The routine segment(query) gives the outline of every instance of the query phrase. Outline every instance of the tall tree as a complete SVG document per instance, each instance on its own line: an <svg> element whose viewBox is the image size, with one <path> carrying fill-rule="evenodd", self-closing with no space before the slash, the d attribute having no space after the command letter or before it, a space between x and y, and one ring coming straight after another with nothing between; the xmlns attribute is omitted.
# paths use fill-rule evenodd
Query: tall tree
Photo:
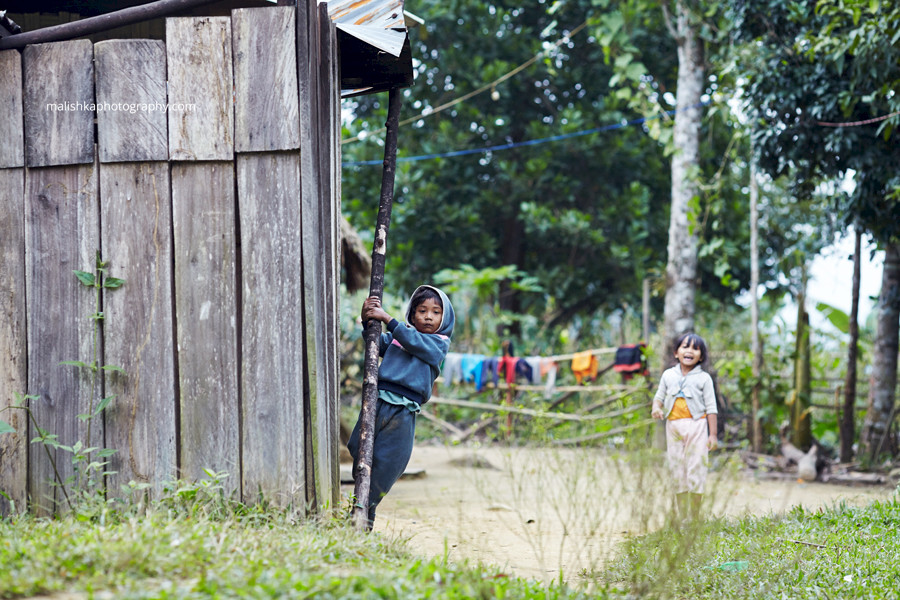
<svg viewBox="0 0 900 600"><path fill-rule="evenodd" d="M697 215L691 208L696 206L699 193L697 180L702 111L701 98L705 90L705 55L704 42L700 35L697 19L685 0L677 0L675 17L669 15L666 2L662 3L670 31L677 44L678 66L677 89L677 110L674 119L671 196L667 251L664 327L666 350L662 355L667 364L671 361L671 345L677 335L694 329L695 299L698 274L698 239L696 221Z"/></svg>
<svg viewBox="0 0 900 600"><path fill-rule="evenodd" d="M751 233L750 237L751 279L750 289L751 299L751 342L753 387L751 394L751 447L753 451L758 453L762 451L762 437L760 417L760 397L762 361L762 351L759 328L759 250L758 237L759 223L758 210L759 188L758 177L755 164L751 158L750 173L750 221Z"/></svg>
<svg viewBox="0 0 900 600"><path fill-rule="evenodd" d="M846 225L855 224L867 230L892 257L900 250L900 171L900 144L896 144L896 127L900 122L900 99L895 92L900 82L900 7L891 4L858 0L831 2L769 0L752 3L732 0L735 40L753 44L754 55L742 65L749 111L759 126L754 142L760 151L761 167L774 176L791 173L798 196L809 198L822 178L838 179L849 173L854 175L855 188L844 202L835 202L836 212L844 216ZM882 370L874 383L877 402L869 407L861 440L864 448L875 451L893 411L898 327L897 313L891 308L894 274L886 271L881 290L881 305L887 307L878 332L876 368Z"/></svg>
<svg viewBox="0 0 900 600"><path fill-rule="evenodd" d="M881 288L879 297L872 377L875 384L869 398L865 420L861 433L861 441L867 458L876 459L882 450L889 449L884 445L890 432L895 410L894 391L897 383L898 349L898 321L900 321L900 246L896 244L886 245Z"/></svg>

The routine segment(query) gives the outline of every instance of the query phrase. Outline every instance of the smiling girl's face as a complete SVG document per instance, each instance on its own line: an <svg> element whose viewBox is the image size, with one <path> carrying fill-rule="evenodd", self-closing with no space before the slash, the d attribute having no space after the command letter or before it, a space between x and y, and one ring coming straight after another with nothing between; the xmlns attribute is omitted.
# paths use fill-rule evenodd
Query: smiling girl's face
<svg viewBox="0 0 900 600"><path fill-rule="evenodd" d="M682 367L682 371L686 373L692 369L702 361L702 352L690 338L686 338L679 347L675 350L675 358Z"/></svg>

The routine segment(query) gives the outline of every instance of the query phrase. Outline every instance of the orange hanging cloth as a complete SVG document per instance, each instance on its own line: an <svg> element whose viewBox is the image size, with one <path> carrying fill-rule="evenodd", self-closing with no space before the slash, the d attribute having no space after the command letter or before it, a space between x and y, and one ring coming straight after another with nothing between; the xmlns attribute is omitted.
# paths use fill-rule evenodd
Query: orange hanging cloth
<svg viewBox="0 0 900 600"><path fill-rule="evenodd" d="M571 367L577 383L581 384L584 379L586 382L594 379L597 375L599 367L598 360L591 351L586 351L573 354Z"/></svg>

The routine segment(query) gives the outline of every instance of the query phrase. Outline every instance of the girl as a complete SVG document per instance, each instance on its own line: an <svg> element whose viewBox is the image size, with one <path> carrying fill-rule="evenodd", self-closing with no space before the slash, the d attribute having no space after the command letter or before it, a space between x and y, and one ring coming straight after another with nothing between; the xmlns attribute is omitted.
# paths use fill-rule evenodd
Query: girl
<svg viewBox="0 0 900 600"><path fill-rule="evenodd" d="M708 451L717 448L717 413L715 392L712 378L700 366L707 359L707 348L703 339L695 333L684 333L676 341L674 354L677 364L663 373L658 389L652 401L652 418L666 419L667 459L675 483L677 508L682 517L698 516L708 470Z"/></svg>

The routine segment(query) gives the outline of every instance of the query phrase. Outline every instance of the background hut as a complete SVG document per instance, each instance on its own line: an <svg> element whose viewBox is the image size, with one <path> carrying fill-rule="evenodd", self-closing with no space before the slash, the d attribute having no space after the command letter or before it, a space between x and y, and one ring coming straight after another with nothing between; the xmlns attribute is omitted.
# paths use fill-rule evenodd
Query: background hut
<svg viewBox="0 0 900 600"><path fill-rule="evenodd" d="M148 484L153 495L174 479L196 480L224 472L226 491L249 503L261 499L310 511L335 506L339 499L338 438L338 287L340 275L340 94L384 90L412 77L402 18L390 22L403 39L396 57L338 31L335 3L300 2L220 2L77 39L15 46L17 34L0 39L0 367L0 417L16 430L0 436L0 511L53 512L66 506L57 482L78 475L69 449L79 444L113 450L105 483L109 495L124 494L129 482ZM0 9L26 32L141 2L7 2ZM44 449L30 442L41 428L65 447ZM89 288L79 270L111 285ZM24 396L34 420L15 407Z"/></svg>

